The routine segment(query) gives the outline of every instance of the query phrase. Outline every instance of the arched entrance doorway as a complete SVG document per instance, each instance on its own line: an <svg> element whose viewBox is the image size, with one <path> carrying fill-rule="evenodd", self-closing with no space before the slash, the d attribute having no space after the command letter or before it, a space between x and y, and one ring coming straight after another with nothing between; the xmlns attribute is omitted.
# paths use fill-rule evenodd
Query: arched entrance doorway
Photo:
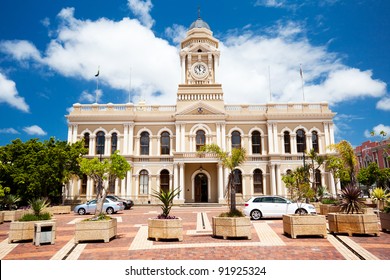
<svg viewBox="0 0 390 280"><path fill-rule="evenodd" d="M208 202L208 180L207 176L203 173L200 173L196 175L194 180L195 192L195 202Z"/></svg>

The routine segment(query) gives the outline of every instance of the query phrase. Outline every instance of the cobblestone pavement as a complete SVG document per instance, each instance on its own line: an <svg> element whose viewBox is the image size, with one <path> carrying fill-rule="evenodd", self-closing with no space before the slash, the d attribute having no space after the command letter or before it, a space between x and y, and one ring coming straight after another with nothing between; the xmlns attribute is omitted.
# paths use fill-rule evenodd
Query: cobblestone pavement
<svg viewBox="0 0 390 280"><path fill-rule="evenodd" d="M283 234L282 219L266 219L259 221L252 221L252 240L237 239L227 240L212 237L210 222L213 216L227 209L220 207L173 207L171 214L182 218L184 234L183 241L158 242L147 240L147 220L157 215L161 209L157 206L136 206L132 209L113 215L118 220L118 236L107 243L101 242L86 242L75 244L74 240L75 220L86 217L72 213L68 214L56 215L56 235L55 244L35 246L31 241L8 243L9 221L0 225L0 260L7 260L359 260L358 256L350 251L345 245L357 252L367 260L390 260L390 233L381 232L379 237L364 235L355 236L339 235L335 236L328 234L327 238L313 237L300 237L293 239ZM203 224L199 223L202 218Z"/></svg>

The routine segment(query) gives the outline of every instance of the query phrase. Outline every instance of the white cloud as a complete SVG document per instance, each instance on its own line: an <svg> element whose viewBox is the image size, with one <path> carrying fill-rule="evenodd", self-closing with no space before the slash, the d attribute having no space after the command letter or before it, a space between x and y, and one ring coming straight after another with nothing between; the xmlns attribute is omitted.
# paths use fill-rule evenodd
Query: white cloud
<svg viewBox="0 0 390 280"><path fill-rule="evenodd" d="M255 6L262 6L278 8L282 7L286 4L284 0L257 0L255 4Z"/></svg>
<svg viewBox="0 0 390 280"><path fill-rule="evenodd" d="M144 0L146 1L138 0L128 0L128 6L135 16L139 17L139 19L147 28L151 28L154 24L154 20L152 18L150 14L151 8L152 10L153 5L150 0Z"/></svg>
<svg viewBox="0 0 390 280"><path fill-rule="evenodd" d="M380 100L377 102L376 107L376 108L381 110L390 111L390 96L386 96L384 97Z"/></svg>
<svg viewBox="0 0 390 280"><path fill-rule="evenodd" d="M378 126L373 127L371 131L367 130L365 130L364 134L366 138L377 137L375 138L382 137L387 137L390 135L390 126L387 126L383 124L376 125ZM382 133L385 133L385 135L383 136L382 135ZM374 134L373 136L371 133L372 131Z"/></svg>
<svg viewBox="0 0 390 280"><path fill-rule="evenodd" d="M23 40L14 40L12 41L4 41L0 42L0 50L5 53L12 55L15 59L20 61L32 59L38 61L42 60L39 52L35 46L31 43L27 41Z"/></svg>
<svg viewBox="0 0 390 280"><path fill-rule="evenodd" d="M0 134L20 134L18 131L13 128L2 128L4 129L0 129Z"/></svg>
<svg viewBox="0 0 390 280"><path fill-rule="evenodd" d="M88 91L83 91L79 99L80 102L95 103L96 101L98 104L101 99L101 97L103 94L102 90L98 89L93 93L89 93Z"/></svg>
<svg viewBox="0 0 390 280"><path fill-rule="evenodd" d="M234 32L229 32L220 42L221 56L219 72L216 76L217 82L222 83L227 103L262 103L270 101L269 92L271 88L272 101L291 102L300 102L303 98L299 69L302 64L305 83L304 89L306 101L328 101L331 105L359 98L380 98L386 95L386 84L382 81L374 79L372 70L351 68L341 62L339 54L329 52L325 46L313 46L306 37L304 26L291 21L286 23L280 22L260 33L254 33L247 28ZM13 54L17 59L30 58L65 76L92 81L100 64L100 72L99 81L102 85L128 92L131 81L132 96L136 95L153 104L175 104L177 87L180 82L180 64L178 47L170 44L168 40L157 37L146 24L142 25L139 20L126 18L119 21L114 21L104 18L93 21L74 18L74 8L65 8L59 14L60 24L47 49L40 55L31 43L27 44L23 41L10 41L6 52ZM134 13L150 15L151 1L128 1ZM166 29L165 34L177 44L187 29L177 25ZM96 100L84 92L81 97L85 100L91 102ZM13 53L12 45L25 51ZM110 97L107 92L104 97L110 103ZM19 44L31 46L22 48ZM127 101L127 93L122 98Z"/></svg>
<svg viewBox="0 0 390 280"><path fill-rule="evenodd" d="M24 112L29 112L29 105L25 102L24 98L19 96L17 91L15 82L9 79L1 73L0 74L0 103L6 103L13 107L14 107Z"/></svg>
<svg viewBox="0 0 390 280"><path fill-rule="evenodd" d="M47 134L48 133L43 130L43 129L36 125L31 125L33 126L25 127L23 128L23 132L24 130L27 134L31 135L34 135L43 136Z"/></svg>

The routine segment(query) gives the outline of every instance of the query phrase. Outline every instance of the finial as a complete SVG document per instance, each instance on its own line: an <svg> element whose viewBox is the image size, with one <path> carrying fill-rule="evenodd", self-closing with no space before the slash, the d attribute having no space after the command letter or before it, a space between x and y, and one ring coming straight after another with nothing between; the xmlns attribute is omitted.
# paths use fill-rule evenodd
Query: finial
<svg viewBox="0 0 390 280"><path fill-rule="evenodd" d="M198 19L200 19L201 18L200 13L200 4L198 7Z"/></svg>

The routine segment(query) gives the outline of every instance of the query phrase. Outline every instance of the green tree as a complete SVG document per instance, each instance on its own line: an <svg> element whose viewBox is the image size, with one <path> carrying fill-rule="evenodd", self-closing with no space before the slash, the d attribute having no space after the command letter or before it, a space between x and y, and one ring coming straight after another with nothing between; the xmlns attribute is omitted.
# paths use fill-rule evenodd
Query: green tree
<svg viewBox="0 0 390 280"><path fill-rule="evenodd" d="M214 144L208 144L201 148L200 152L204 152L215 153L217 158L219 159L224 167L229 169L228 183L227 188L228 203L230 206L229 214L234 215L238 212L236 206L236 191L234 183L235 176L235 172L236 168L242 164L246 159L246 150L243 148L233 148L230 153L223 151L218 145Z"/></svg>
<svg viewBox="0 0 390 280"><path fill-rule="evenodd" d="M326 157L322 156L317 153L316 153L314 149L311 149L307 154L307 155L310 160L310 162L307 167L309 171L308 178L310 178L310 172L312 175L313 180L311 181L313 192L314 190L315 195L319 194L320 190L322 191L323 189L318 187L322 187L321 186L317 186L316 178L316 174L320 169L326 162Z"/></svg>
<svg viewBox="0 0 390 280"><path fill-rule="evenodd" d="M94 217L95 218L102 214L103 206L104 201L107 195L107 191L110 185L114 184L117 178L122 179L126 176L126 172L132 169L130 165L123 156L119 155L119 151L117 151L111 155L109 159L101 160L97 158L90 159L84 158L80 159L80 164L81 172L85 174L94 180L96 191L96 200L97 198L96 211ZM107 181L107 186L104 185L104 181Z"/></svg>
<svg viewBox="0 0 390 280"><path fill-rule="evenodd" d="M369 187L376 183L380 172L380 170L378 166L375 162L371 162L367 167L363 168L360 169L357 175L357 178L358 182L368 187Z"/></svg>
<svg viewBox="0 0 390 280"><path fill-rule="evenodd" d="M315 196L315 190L310 187L310 183L307 179L309 175L309 168L301 166L303 167L298 167L293 171L282 176L282 180L285 184L290 194L291 199L297 202L297 203L301 203L305 200L309 200Z"/></svg>
<svg viewBox="0 0 390 280"><path fill-rule="evenodd" d="M11 194L15 194L21 197L22 201L25 203L31 199L36 198L46 197L53 203L57 203L61 201L63 186L69 179L71 174L80 174L77 158L86 153L86 149L83 148L82 142L78 142L74 144L69 144L65 141L61 141L51 138L43 142L38 141L38 139L33 139L23 142L19 139L14 140L9 144L0 148L0 160L4 172L0 173L0 180L3 186L9 188Z"/></svg>
<svg viewBox="0 0 390 280"><path fill-rule="evenodd" d="M355 155L354 151L350 143L345 140L343 140L338 143L329 146L336 151L338 155L333 156L339 159L337 160L334 158L331 161L333 169L335 173L338 177L343 186L348 184L354 186L356 185L356 173L357 159ZM337 171L335 170L337 167ZM329 168L329 163L328 166Z"/></svg>

